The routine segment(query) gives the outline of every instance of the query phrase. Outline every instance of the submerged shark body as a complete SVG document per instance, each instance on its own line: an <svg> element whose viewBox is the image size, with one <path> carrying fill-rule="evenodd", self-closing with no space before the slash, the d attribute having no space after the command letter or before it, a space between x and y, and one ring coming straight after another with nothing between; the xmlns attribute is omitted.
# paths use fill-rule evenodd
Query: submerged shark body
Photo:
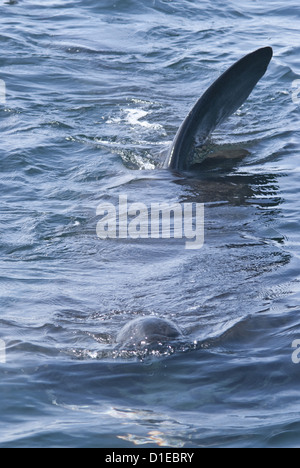
<svg viewBox="0 0 300 468"><path fill-rule="evenodd" d="M158 345L175 341L182 336L181 332L175 323L169 320L160 318L153 316L148 316L144 317L138 318L127 323L121 330L117 336L116 340L118 347L125 349L141 349L150 346Z"/></svg>
<svg viewBox="0 0 300 468"><path fill-rule="evenodd" d="M266 72L273 55L273 51L271 47L266 47L249 54L237 62L215 81L212 85L197 102L182 124L177 133L167 156L164 166L166 168L182 171L188 170L193 164L193 155L195 148L202 148L211 132L231 115L239 109L249 96L256 85Z"/></svg>

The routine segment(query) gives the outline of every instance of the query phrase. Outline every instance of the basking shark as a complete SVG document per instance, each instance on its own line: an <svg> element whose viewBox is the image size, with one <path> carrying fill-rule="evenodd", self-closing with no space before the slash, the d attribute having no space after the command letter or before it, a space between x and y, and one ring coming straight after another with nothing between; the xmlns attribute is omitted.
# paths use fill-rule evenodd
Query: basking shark
<svg viewBox="0 0 300 468"><path fill-rule="evenodd" d="M193 156L195 148L201 148L205 143L209 135L214 131L216 127L222 123L231 115L238 110L247 99L258 82L264 75L273 56L273 51L271 47L265 47L258 50L247 55L232 66L216 80L196 103L183 122L178 131L167 155L164 165L165 168L181 171L187 171L193 164Z"/></svg>
<svg viewBox="0 0 300 468"><path fill-rule="evenodd" d="M174 170L181 171L189 170L193 163L193 156L195 148L201 148L213 130L231 115L238 110L247 99L258 82L264 75L273 56L273 51L271 47L265 47L247 55L232 66L216 80L196 103L180 127L165 160L164 167ZM116 338L117 348L123 350L139 350L154 346L178 342L183 338L183 334L176 324L170 320L153 316L146 316L129 321L120 331Z"/></svg>

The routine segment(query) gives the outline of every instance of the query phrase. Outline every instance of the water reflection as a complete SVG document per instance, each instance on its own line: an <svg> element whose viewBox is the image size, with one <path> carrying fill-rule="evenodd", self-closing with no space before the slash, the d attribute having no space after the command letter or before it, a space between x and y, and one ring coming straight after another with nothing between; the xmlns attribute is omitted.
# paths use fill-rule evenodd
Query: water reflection
<svg viewBox="0 0 300 468"><path fill-rule="evenodd" d="M254 173L250 171L239 170L240 158L229 158L219 150L216 157L206 159L203 163L194 166L186 176L175 181L175 183L186 188L186 194L182 194L181 201L183 202L188 201L198 203L218 203L226 202L231 205L236 206L255 204L263 208L278 207L283 201L280 195L280 189L278 178L281 175L270 173ZM240 150L239 155L244 156L243 150Z"/></svg>

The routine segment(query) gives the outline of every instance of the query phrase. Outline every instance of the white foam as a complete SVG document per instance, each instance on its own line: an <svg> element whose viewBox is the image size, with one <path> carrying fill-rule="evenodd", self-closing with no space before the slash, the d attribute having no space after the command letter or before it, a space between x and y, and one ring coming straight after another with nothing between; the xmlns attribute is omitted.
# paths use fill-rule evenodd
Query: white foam
<svg viewBox="0 0 300 468"><path fill-rule="evenodd" d="M132 126L140 126L146 128L158 130L164 128L159 124L151 123L144 119L150 114L150 113L142 109L134 108L132 109L124 109L124 118L118 117L113 117L107 120L107 124L119 124L123 121L128 124Z"/></svg>

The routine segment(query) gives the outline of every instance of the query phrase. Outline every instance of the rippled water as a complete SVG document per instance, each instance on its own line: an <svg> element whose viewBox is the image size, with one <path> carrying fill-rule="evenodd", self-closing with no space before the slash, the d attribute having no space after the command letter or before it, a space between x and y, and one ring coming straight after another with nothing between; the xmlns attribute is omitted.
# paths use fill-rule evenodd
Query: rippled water
<svg viewBox="0 0 300 468"><path fill-rule="evenodd" d="M185 0L117 1L76 0L1 1L0 60L0 79L6 82L6 103L0 104L1 268L0 288L1 292L0 338L6 343L6 363L0 364L1 447L233 447L299 446L300 421L299 378L300 367L292 362L292 342L300 338L299 315L299 106L293 83L300 78L299 41L299 5L278 1L255 2L242 0L229 2ZM212 136L214 152L230 156L234 153L245 156L204 165L200 173L183 176L159 168L163 152L194 102L217 76L245 53L267 45L273 46L275 55L268 72L244 106ZM96 207L104 201L117 204L120 195L127 195L129 202L196 202L205 204L205 244L201 250L186 251L181 240L100 240L96 234ZM114 338L123 325L135 317L154 314L174 320L184 333L185 344L149 354L115 353Z"/></svg>

